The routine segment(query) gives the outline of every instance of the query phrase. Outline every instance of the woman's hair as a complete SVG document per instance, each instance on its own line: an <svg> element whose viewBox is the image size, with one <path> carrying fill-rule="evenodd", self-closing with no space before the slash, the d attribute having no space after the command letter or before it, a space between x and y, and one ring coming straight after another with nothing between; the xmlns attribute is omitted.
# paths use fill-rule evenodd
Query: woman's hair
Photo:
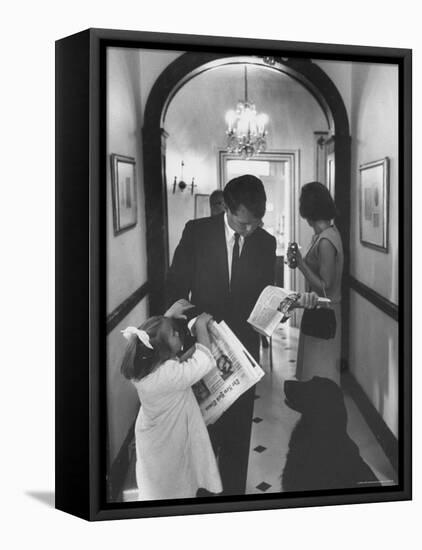
<svg viewBox="0 0 422 550"><path fill-rule="evenodd" d="M242 205L257 218L263 218L266 208L266 196L264 186L260 179L252 175L243 175L229 181L225 187L223 193L225 205L230 209L231 213L236 214L238 208Z"/></svg>
<svg viewBox="0 0 422 550"><path fill-rule="evenodd" d="M299 209L301 217L312 221L325 220L331 220L336 217L337 211L333 200L327 187L321 183L315 181L304 185L301 190L300 201L300 207Z"/></svg>
<svg viewBox="0 0 422 550"><path fill-rule="evenodd" d="M163 328L166 323L174 324L173 319L160 316L153 316L146 321L138 328L148 333L153 350L143 344L137 335L131 335L121 365L121 372L126 379L133 380L139 380L150 374L156 365L170 358L171 353L166 336L167 332Z"/></svg>

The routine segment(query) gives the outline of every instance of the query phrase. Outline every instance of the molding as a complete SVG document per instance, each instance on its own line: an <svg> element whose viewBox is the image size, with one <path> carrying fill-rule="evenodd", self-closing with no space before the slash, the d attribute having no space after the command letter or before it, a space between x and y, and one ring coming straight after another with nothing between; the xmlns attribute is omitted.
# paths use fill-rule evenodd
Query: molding
<svg viewBox="0 0 422 550"><path fill-rule="evenodd" d="M396 472L398 475L399 469L398 470L399 463L399 446L397 438L391 431L380 414L374 406L361 386L350 371L342 372L341 383L342 388L351 396L365 420Z"/></svg>
<svg viewBox="0 0 422 550"><path fill-rule="evenodd" d="M398 322L399 318L399 309L398 305L390 301L366 285L357 280L353 276L349 276L349 282L350 288L356 292L370 302L376 307L393 319Z"/></svg>
<svg viewBox="0 0 422 550"><path fill-rule="evenodd" d="M125 300L118 306L107 316L106 327L106 333L109 334L131 311L149 292L149 283L147 282L142 285Z"/></svg>

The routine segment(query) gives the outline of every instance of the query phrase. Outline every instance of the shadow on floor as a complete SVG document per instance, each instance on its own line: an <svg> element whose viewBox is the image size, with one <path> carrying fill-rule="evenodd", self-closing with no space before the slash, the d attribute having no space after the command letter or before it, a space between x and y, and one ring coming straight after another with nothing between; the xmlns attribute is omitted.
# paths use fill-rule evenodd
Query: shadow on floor
<svg viewBox="0 0 422 550"><path fill-rule="evenodd" d="M55 504L55 492L53 491L27 491L25 494L30 497L34 499L51 508L54 508Z"/></svg>

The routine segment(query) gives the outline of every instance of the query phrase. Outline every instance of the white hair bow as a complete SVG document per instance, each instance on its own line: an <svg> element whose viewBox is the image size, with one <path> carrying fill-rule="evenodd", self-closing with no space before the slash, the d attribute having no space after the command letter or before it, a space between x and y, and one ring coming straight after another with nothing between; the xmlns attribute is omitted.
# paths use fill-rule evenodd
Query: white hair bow
<svg viewBox="0 0 422 550"><path fill-rule="evenodd" d="M149 336L146 331L138 329L138 328L131 326L130 326L125 329L121 331L125 339L129 340L132 335L136 335L143 344L148 348L153 349L153 346L151 345Z"/></svg>

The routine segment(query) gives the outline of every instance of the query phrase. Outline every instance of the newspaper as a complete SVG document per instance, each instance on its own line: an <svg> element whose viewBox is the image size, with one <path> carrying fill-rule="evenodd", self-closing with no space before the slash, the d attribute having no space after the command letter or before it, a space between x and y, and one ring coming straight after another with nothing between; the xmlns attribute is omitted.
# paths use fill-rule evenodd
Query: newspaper
<svg viewBox="0 0 422 550"><path fill-rule="evenodd" d="M292 309L298 307L302 307L300 302L301 294L297 292L292 291L276 286L267 286L261 293L248 319L248 321L257 332L267 337L271 337L274 331L280 323L285 322L290 316ZM330 304L330 299L318 297L317 307Z"/></svg>
<svg viewBox="0 0 422 550"><path fill-rule="evenodd" d="M192 387L206 424L212 424L245 392L254 385L264 376L264 372L258 364L230 329L225 322L221 321L220 323L212 322L211 337L211 350L217 365L203 378Z"/></svg>

